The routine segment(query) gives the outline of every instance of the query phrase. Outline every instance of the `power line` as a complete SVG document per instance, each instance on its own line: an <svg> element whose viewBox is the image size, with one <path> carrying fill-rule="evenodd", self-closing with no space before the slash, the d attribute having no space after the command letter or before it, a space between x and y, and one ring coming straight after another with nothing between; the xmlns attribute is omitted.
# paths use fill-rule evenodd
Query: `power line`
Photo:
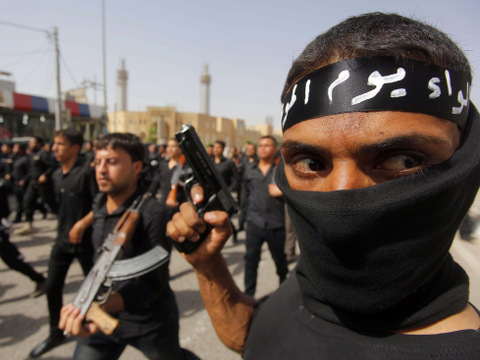
<svg viewBox="0 0 480 360"><path fill-rule="evenodd" d="M51 36L51 32L45 29L38 28L30 26L22 25L4 21L2 20L0 20L0 24L4 25L18 28L26 30L34 31L38 32L42 32L48 35L49 36Z"/></svg>
<svg viewBox="0 0 480 360"><path fill-rule="evenodd" d="M52 49L50 48L41 48L43 49L39 49L31 51L26 52L12 53L0 53L0 57L14 57L31 55L48 52L52 51Z"/></svg>
<svg viewBox="0 0 480 360"><path fill-rule="evenodd" d="M65 59L61 53L60 54L60 58L67 71L74 83L76 87L79 87L79 83L77 81L74 77L67 64Z"/></svg>

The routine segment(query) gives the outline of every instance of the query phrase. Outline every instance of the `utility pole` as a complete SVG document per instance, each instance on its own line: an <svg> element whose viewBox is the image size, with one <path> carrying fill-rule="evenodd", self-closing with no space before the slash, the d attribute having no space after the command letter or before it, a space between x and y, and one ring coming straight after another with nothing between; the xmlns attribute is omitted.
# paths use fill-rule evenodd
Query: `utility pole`
<svg viewBox="0 0 480 360"><path fill-rule="evenodd" d="M102 46L103 50L103 73L104 95L104 110L106 119L108 120L107 111L108 110L107 103L107 76L106 71L107 73L106 66L106 37L105 32L106 34L105 27L105 0L102 0L102 36L103 42Z"/></svg>
<svg viewBox="0 0 480 360"><path fill-rule="evenodd" d="M55 52L55 63L56 81L57 99L55 109L55 129L59 131L62 127L61 110L62 110L61 101L60 72L59 50L58 41L58 32L57 27L53 27L53 36Z"/></svg>

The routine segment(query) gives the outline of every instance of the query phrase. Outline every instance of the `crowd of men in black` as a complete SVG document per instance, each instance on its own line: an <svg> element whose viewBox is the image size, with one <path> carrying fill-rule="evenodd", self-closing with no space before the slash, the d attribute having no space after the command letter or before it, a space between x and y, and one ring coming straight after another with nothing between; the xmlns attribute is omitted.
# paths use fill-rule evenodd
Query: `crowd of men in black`
<svg viewBox="0 0 480 360"><path fill-rule="evenodd" d="M56 199L52 174L63 165L57 160L50 144L37 137L31 137L28 143L3 143L1 148L0 169L0 208L2 221L0 227L0 257L11 269L21 272L37 284L31 296L36 297L47 293L51 329L49 338L32 351L31 356L36 358L64 341L64 335L58 328L62 298L63 285L67 270L75 256L79 259L86 275L90 267L76 250L52 251L48 273L49 281L24 261L23 256L9 239L14 223L24 223L14 234L24 236L35 232L33 213L38 210L45 219L48 213L58 216L59 223L72 224L61 219L63 210L59 208L59 199ZM267 242L277 269L280 283L284 281L288 272L287 264L295 260L295 232L288 232L289 219L281 193L274 183L275 170L279 157L277 140L269 135L260 139L258 146L248 140L242 148L228 147L220 139L206 148L226 184L239 203L238 227L233 226L233 242L237 244L237 232L246 230L245 271L245 293L255 295L257 271L263 242ZM145 158L141 178L146 183L156 180L160 183L157 199L164 204L170 218L178 210L181 203L188 200L182 186L191 173L176 139L170 139L166 145L146 144ZM85 140L80 156L81 163L95 169L95 144ZM65 234L60 234L62 228L60 225L58 238L68 238L68 229L64 229ZM84 255L91 261L91 255L87 250ZM286 241L286 222L288 235Z"/></svg>

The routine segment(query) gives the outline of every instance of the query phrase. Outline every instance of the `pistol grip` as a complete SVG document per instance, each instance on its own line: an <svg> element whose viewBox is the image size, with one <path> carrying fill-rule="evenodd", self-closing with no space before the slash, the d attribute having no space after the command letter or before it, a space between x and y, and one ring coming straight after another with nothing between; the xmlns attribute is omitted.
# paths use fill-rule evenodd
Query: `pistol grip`
<svg viewBox="0 0 480 360"><path fill-rule="evenodd" d="M187 254L193 252L206 238L210 232L213 228L211 225L207 224L207 228L204 233L200 234L200 238L198 241L194 242L186 240L185 241L181 243L174 241L172 241L176 249L180 252Z"/></svg>

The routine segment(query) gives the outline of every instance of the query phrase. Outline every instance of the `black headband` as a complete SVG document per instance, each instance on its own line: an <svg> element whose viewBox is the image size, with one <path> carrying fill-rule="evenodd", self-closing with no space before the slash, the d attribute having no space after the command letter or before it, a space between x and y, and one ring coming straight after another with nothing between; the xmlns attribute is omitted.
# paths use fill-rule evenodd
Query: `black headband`
<svg viewBox="0 0 480 360"><path fill-rule="evenodd" d="M422 62L409 59L397 60L392 57L373 57L371 58L354 58L340 61L324 67L309 74L297 82L287 94L286 101L283 105L282 124L283 131L302 121L329 115L352 112L381 111L397 111L421 113L428 114L453 121L463 130L467 119L469 103L469 83L463 74Z"/></svg>

